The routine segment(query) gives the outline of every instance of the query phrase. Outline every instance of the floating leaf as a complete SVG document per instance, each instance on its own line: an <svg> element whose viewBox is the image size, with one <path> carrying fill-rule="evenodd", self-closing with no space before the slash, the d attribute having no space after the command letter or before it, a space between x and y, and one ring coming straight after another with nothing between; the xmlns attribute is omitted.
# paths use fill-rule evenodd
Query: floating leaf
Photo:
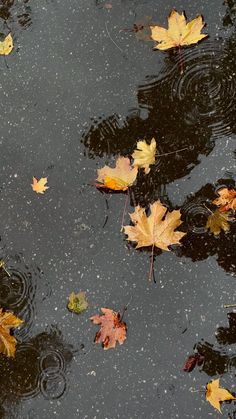
<svg viewBox="0 0 236 419"><path fill-rule="evenodd" d="M106 308L101 308L103 315L96 315L90 318L91 322L92 320L94 324L102 325L100 329L97 333L95 337L95 343L102 343L105 350L112 348L115 348L117 341L119 344L123 344L126 338L126 334L127 328L125 323L121 321L121 317L119 313L113 311L113 310Z"/></svg>
<svg viewBox="0 0 236 419"><path fill-rule="evenodd" d="M151 32L151 38L159 43L154 47L155 49L164 50L171 48L194 44L204 38L208 36L207 34L201 34L201 31L204 26L202 16L198 16L194 19L187 23L184 13L180 14L173 8L168 18L168 29L158 26L150 26Z"/></svg>
<svg viewBox="0 0 236 419"><path fill-rule="evenodd" d="M2 308L0 308L0 353L2 353L9 357L13 357L15 356L16 346L16 339L10 334L10 330L17 327L23 323L24 321L16 317L13 313L7 311L5 312L4 313Z"/></svg>
<svg viewBox="0 0 236 419"><path fill-rule="evenodd" d="M137 144L137 148L132 155L133 159L134 159L133 166L139 168L143 168L145 172L145 174L147 174L151 171L149 166L155 163L156 146L156 142L154 138L153 137L150 144L147 144L145 140L143 141L138 141Z"/></svg>
<svg viewBox="0 0 236 419"><path fill-rule="evenodd" d="M206 389L206 400L215 408L219 411L221 412L220 402L222 402L228 400L236 400L236 399L233 395L223 388L219 387L219 379L216 379L207 384Z"/></svg>
<svg viewBox="0 0 236 419"><path fill-rule="evenodd" d="M105 166L97 171L98 175L97 181L100 182L95 186L99 187L119 191L126 191L129 186L133 185L136 178L138 169L132 167L129 158L119 157L116 162L115 168L110 168L109 166Z"/></svg>
<svg viewBox="0 0 236 419"><path fill-rule="evenodd" d="M14 46L13 43L13 39L11 33L9 33L2 42L1 40L0 43L0 55L9 55L11 52Z"/></svg>
<svg viewBox="0 0 236 419"><path fill-rule="evenodd" d="M85 294L84 292L80 292L77 294L76 294L73 292L72 292L69 297L69 301L67 306L69 310L77 314L79 314L88 308L88 303L86 299Z"/></svg>
<svg viewBox="0 0 236 419"><path fill-rule="evenodd" d="M213 202L214 205L220 206L219 211L221 212L225 212L231 210L236 211L236 190L234 189L223 188L218 191L219 198L216 198Z"/></svg>
<svg viewBox="0 0 236 419"><path fill-rule="evenodd" d="M42 178L39 180L37 180L34 176L33 178L33 182L31 186L32 186L33 191L38 192L36 193L44 194L44 192L50 187L46 186L45 186L47 182L47 178Z"/></svg>
<svg viewBox="0 0 236 419"><path fill-rule="evenodd" d="M229 213L224 212L220 212L220 210L216 209L208 218L206 226L206 228L210 230L210 232L217 236L218 235L220 234L221 230L227 232L230 230L230 226L229 221L233 221L233 217L230 217Z"/></svg>
<svg viewBox="0 0 236 419"><path fill-rule="evenodd" d="M191 372L195 367L196 365L201 366L203 364L204 360L204 356L200 355L199 353L195 353L195 354L189 356L185 363L183 367L183 371L187 372Z"/></svg>
<svg viewBox="0 0 236 419"><path fill-rule="evenodd" d="M160 249L168 251L168 246L175 244L179 244L181 239L186 233L174 230L182 223L180 210L175 210L169 213L166 207L162 205L160 201L155 201L150 207L150 216L146 215L145 209L139 206L135 207L135 212L130 215L131 219L135 226L125 226L124 231L128 236L127 240L132 241L137 243L136 248L151 246L155 246Z"/></svg>

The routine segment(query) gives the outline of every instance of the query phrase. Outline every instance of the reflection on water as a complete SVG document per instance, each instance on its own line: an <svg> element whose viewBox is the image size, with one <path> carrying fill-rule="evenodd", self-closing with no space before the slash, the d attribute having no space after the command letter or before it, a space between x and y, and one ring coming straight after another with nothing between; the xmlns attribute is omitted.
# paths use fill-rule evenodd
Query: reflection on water
<svg viewBox="0 0 236 419"><path fill-rule="evenodd" d="M1 0L0 7L0 17L7 25L10 29L12 23L17 23L20 27L25 28L26 28L31 25L31 8L29 4L31 0Z"/></svg>
<svg viewBox="0 0 236 419"><path fill-rule="evenodd" d="M72 346L64 342L61 332L55 326L32 338L26 343L22 343L17 346L16 357L12 359L0 356L0 366L1 370L0 381L0 394L1 406L7 411L9 411L11 404L13 409L21 400L35 397L41 393L46 399L53 400L61 398L66 393L67 387L67 382L66 371L73 357L72 350Z"/></svg>
<svg viewBox="0 0 236 419"><path fill-rule="evenodd" d="M229 26L235 24L236 14L236 5L235 0L225 0L224 4L226 5L226 11L225 15L223 19L223 25L225 26Z"/></svg>

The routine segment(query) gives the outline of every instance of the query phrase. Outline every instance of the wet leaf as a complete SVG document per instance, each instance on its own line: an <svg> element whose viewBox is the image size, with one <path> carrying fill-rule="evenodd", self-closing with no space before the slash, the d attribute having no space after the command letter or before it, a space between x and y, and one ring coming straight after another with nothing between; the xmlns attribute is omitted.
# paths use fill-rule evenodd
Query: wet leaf
<svg viewBox="0 0 236 419"><path fill-rule="evenodd" d="M0 43L0 55L9 55L13 49L14 45L13 44L13 39L11 33L9 33L2 42L1 40Z"/></svg>
<svg viewBox="0 0 236 419"><path fill-rule="evenodd" d="M77 294L76 294L73 292L72 292L69 297L69 301L67 306L69 310L77 314L79 314L86 310L88 306L88 301L87 303L86 297L84 292L80 292Z"/></svg>
<svg viewBox="0 0 236 419"><path fill-rule="evenodd" d="M115 348L117 341L119 344L123 344L126 338L126 334L127 328L125 323L121 321L121 317L119 313L113 311L113 310L106 308L101 308L103 315L95 315L89 319L95 324L101 325L100 329L97 333L95 337L95 343L102 343L105 350L112 348Z"/></svg>
<svg viewBox="0 0 236 419"><path fill-rule="evenodd" d="M174 230L182 223L180 210L175 210L169 213L166 207L162 205L160 201L155 201L150 207L150 216L146 215L145 209L139 206L135 207L135 212L130 215L131 219L135 226L125 226L124 231L128 236L127 240L132 241L137 243L136 248L151 246L153 245L163 250L169 251L168 246L175 244L179 244L181 239L186 233Z"/></svg>
<svg viewBox="0 0 236 419"><path fill-rule="evenodd" d="M154 138L153 137L150 144L147 144L145 140L143 141L138 141L137 144L137 148L132 155L133 159L134 159L133 166L139 168L143 168L146 175L150 172L150 168L149 166L155 163L156 146L156 142Z"/></svg>
<svg viewBox="0 0 236 419"><path fill-rule="evenodd" d="M219 387L219 379L216 379L207 384L206 389L206 400L215 408L219 411L221 412L220 402L222 402L228 400L234 400L236 399L233 395L223 388Z"/></svg>
<svg viewBox="0 0 236 419"><path fill-rule="evenodd" d="M201 355L197 353L194 354L189 356L185 363L183 367L183 371L187 372L191 372L195 367L196 365L201 366L203 364L204 360L204 356Z"/></svg>
<svg viewBox="0 0 236 419"><path fill-rule="evenodd" d="M23 323L24 321L18 318L12 313L7 311L3 313L3 309L0 309L0 353L2 353L9 357L13 357L15 356L16 346L16 340L13 335L12 337L10 334L10 330L17 327Z"/></svg>
<svg viewBox="0 0 236 419"><path fill-rule="evenodd" d="M47 182L47 178L42 178L39 180L37 180L34 176L33 178L33 182L31 186L32 186L33 191L38 192L36 193L44 194L44 192L50 187L45 186Z"/></svg>
<svg viewBox="0 0 236 419"><path fill-rule="evenodd" d="M126 191L129 186L133 185L136 178L138 169L132 167L129 158L119 157L116 162L115 168L110 168L109 166L105 166L97 171L98 175L97 181L100 182L95 186L99 187L119 191Z"/></svg>
<svg viewBox="0 0 236 419"><path fill-rule="evenodd" d="M219 197L214 200L213 203L214 204L220 207L219 210L221 212L225 212L231 210L236 211L236 190L234 189L223 188L218 191L218 193Z"/></svg>
<svg viewBox="0 0 236 419"><path fill-rule="evenodd" d="M230 217L230 214L226 212L225 213L220 212L220 210L216 209L208 218L206 226L206 228L210 230L210 232L217 236L218 235L220 234L221 230L228 232L230 229L230 225L228 221L232 221L234 217Z"/></svg>
<svg viewBox="0 0 236 419"><path fill-rule="evenodd" d="M207 34L201 34L201 30L205 26L201 15L198 16L194 19L187 23L184 13L180 14L173 8L168 18L168 30L162 27L156 26L150 26L151 32L151 38L159 43L153 49L165 50L171 48L187 45L195 44L202 39L208 36Z"/></svg>

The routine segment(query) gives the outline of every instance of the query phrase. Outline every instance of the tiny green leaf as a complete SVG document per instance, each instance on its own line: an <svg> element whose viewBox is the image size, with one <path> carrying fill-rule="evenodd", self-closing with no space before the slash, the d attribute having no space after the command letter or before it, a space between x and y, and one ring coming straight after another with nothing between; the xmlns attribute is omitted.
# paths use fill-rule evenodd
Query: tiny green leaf
<svg viewBox="0 0 236 419"><path fill-rule="evenodd" d="M79 314L86 310L88 306L88 303L86 299L85 294L84 292L80 292L77 294L76 294L73 292L72 292L69 297L69 301L67 306L69 310L77 314Z"/></svg>

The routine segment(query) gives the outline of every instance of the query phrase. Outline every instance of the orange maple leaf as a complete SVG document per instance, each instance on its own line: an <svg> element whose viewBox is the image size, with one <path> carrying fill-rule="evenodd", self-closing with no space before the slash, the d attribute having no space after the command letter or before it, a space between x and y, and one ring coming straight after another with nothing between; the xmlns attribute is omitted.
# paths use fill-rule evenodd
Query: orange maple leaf
<svg viewBox="0 0 236 419"><path fill-rule="evenodd" d="M113 310L106 308L101 308L103 315L96 315L91 317L90 320L95 324L101 325L100 330L96 333L95 340L96 343L102 343L104 350L110 349L111 348L115 348L117 340L121 344L123 344L126 338L126 334L127 328L125 323L121 321L120 313L114 312Z"/></svg>
<svg viewBox="0 0 236 419"><path fill-rule="evenodd" d="M150 26L151 32L151 38L159 43L153 49L165 50L171 48L194 44L204 38L208 36L207 34L201 34L201 31L204 26L202 16L198 16L194 19L187 23L184 13L180 14L173 8L168 18L168 29L158 26Z"/></svg>
<svg viewBox="0 0 236 419"><path fill-rule="evenodd" d="M9 357L13 357L15 356L16 346L16 341L15 337L10 334L10 329L17 327L24 322L20 319L16 317L13 313L7 311L5 312L4 313L2 308L0 308L0 353L2 353L8 356Z"/></svg>
<svg viewBox="0 0 236 419"><path fill-rule="evenodd" d="M47 178L42 178L39 180L36 179L38 178L33 177L33 183L31 184L33 191L38 192L36 193L44 194L44 192L50 187L46 186L45 186L47 182Z"/></svg>
<svg viewBox="0 0 236 419"><path fill-rule="evenodd" d="M220 403L224 401L231 400L235 400L235 397L230 393L228 391L221 387L219 387L219 379L216 379L207 384L206 389L206 400L215 408L219 411L221 412L221 410Z"/></svg>
<svg viewBox="0 0 236 419"><path fill-rule="evenodd" d="M216 198L213 202L214 205L220 206L219 211L221 212L225 212L231 210L236 211L236 190L234 189L223 188L218 191L219 198Z"/></svg>
<svg viewBox="0 0 236 419"><path fill-rule="evenodd" d="M126 191L134 182L137 176L138 169L137 167L133 168L131 165L129 158L119 157L116 162L115 168L110 168L109 166L105 166L97 171L98 175L97 180L100 183L96 183L96 187L105 188L118 191Z"/></svg>

